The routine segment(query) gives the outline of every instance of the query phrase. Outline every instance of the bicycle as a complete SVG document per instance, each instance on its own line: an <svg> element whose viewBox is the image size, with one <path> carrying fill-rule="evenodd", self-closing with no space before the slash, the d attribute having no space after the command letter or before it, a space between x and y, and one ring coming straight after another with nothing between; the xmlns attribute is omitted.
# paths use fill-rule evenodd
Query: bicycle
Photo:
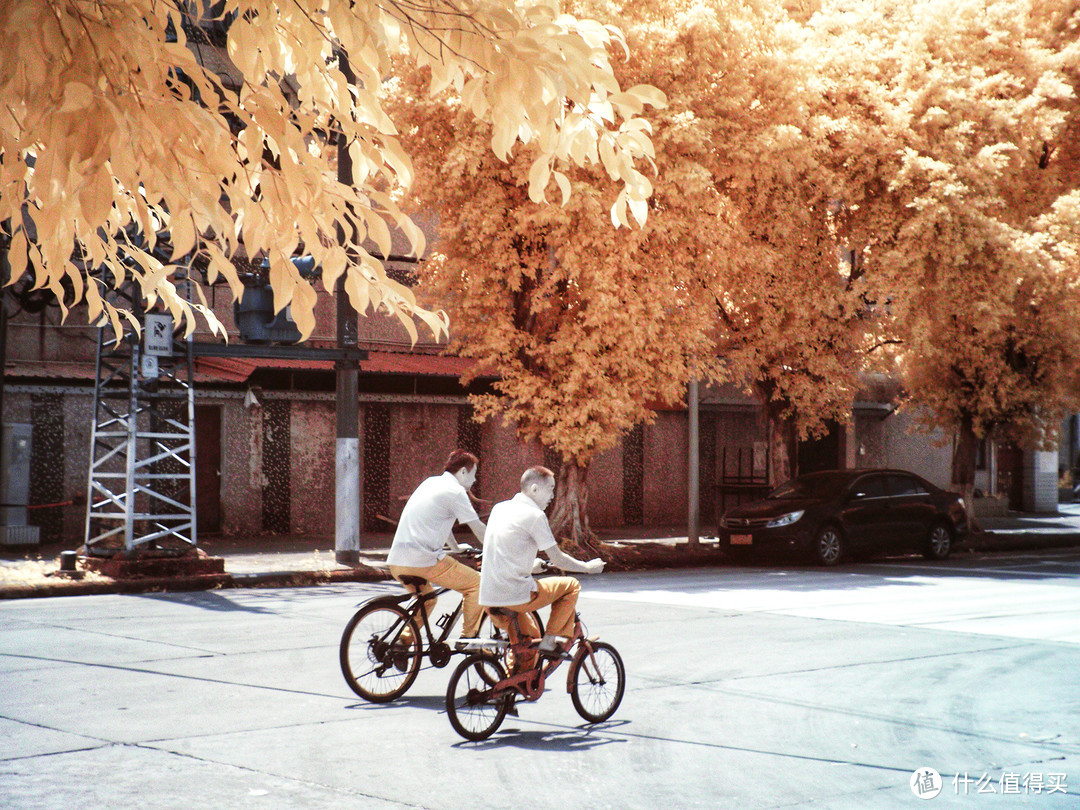
<svg viewBox="0 0 1080 810"><path fill-rule="evenodd" d="M446 708L452 727L464 738L475 742L486 739L498 729L508 713L517 713L514 704L519 697L533 703L543 694L546 680L566 659L571 662L567 680L567 689L577 714L590 723L602 722L612 716L621 702L625 687L625 668L620 655L611 644L586 637L579 613L575 614L574 635L552 652L538 650L538 641L521 633L516 613L502 609L488 609L511 619L510 639L476 640L469 646L479 650L460 663L451 676L446 693ZM533 653L537 654L535 664L524 672L508 675L503 663L509 651L517 661L526 660Z"/></svg>
<svg viewBox="0 0 1080 810"><path fill-rule="evenodd" d="M344 629L339 646L339 661L346 682L355 693L369 702L382 703L391 701L405 694L418 677L424 657L428 659L434 668L444 668L455 654L448 640L462 613L461 600L454 608L434 621L438 634L432 630L432 624L422 606L451 589L437 588L428 594L420 594L418 589L428 583L421 577L406 576L401 578L402 584L418 590L400 594L375 597L361 604ZM498 632L492 624L487 632L489 617L484 613L479 633ZM471 549L461 554L475 561L480 555L479 551ZM542 629L543 623L538 613L533 612L533 618Z"/></svg>

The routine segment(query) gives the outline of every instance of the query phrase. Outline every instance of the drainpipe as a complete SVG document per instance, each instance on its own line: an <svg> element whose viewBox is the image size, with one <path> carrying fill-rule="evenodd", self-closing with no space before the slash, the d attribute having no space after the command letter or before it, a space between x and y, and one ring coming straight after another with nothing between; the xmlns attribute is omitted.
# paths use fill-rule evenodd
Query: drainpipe
<svg viewBox="0 0 1080 810"><path fill-rule="evenodd" d="M699 497L700 493L699 474L699 395L697 380L691 380L688 387L688 501L688 544L692 549L699 546Z"/></svg>

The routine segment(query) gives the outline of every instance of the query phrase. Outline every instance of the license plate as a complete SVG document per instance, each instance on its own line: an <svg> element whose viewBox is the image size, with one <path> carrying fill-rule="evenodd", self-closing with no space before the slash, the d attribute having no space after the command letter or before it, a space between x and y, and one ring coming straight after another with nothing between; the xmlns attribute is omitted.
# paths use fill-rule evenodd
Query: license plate
<svg viewBox="0 0 1080 810"><path fill-rule="evenodd" d="M752 535L748 534L732 534L730 537L730 543L733 545L752 545Z"/></svg>

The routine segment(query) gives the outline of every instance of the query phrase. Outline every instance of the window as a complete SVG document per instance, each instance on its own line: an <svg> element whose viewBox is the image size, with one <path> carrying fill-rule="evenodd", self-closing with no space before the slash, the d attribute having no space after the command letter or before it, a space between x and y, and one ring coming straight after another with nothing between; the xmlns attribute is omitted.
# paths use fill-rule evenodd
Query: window
<svg viewBox="0 0 1080 810"><path fill-rule="evenodd" d="M872 475L857 480L852 487L853 498L861 500L872 498L884 497L886 494L884 477L880 475Z"/></svg>
<svg viewBox="0 0 1080 810"><path fill-rule="evenodd" d="M893 496L903 496L922 495L927 494L927 490L915 479L909 476L903 475L890 475L888 479L888 485L889 493Z"/></svg>

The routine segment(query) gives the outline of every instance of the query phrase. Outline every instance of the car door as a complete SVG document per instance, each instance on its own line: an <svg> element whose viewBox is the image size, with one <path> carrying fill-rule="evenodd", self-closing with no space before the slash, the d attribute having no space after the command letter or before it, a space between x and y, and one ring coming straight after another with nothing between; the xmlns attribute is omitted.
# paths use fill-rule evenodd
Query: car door
<svg viewBox="0 0 1080 810"><path fill-rule="evenodd" d="M842 516L843 529L850 548L854 550L875 550L883 541L883 535L890 537L895 534L895 529L892 525L890 505L885 482L885 475L878 473L872 473L857 478L850 486Z"/></svg>
<svg viewBox="0 0 1080 810"><path fill-rule="evenodd" d="M912 549L920 547L927 537L930 523L934 520L935 512L928 489L913 476L900 473L892 473L887 476L886 484L892 505L892 517L897 529L898 550Z"/></svg>

